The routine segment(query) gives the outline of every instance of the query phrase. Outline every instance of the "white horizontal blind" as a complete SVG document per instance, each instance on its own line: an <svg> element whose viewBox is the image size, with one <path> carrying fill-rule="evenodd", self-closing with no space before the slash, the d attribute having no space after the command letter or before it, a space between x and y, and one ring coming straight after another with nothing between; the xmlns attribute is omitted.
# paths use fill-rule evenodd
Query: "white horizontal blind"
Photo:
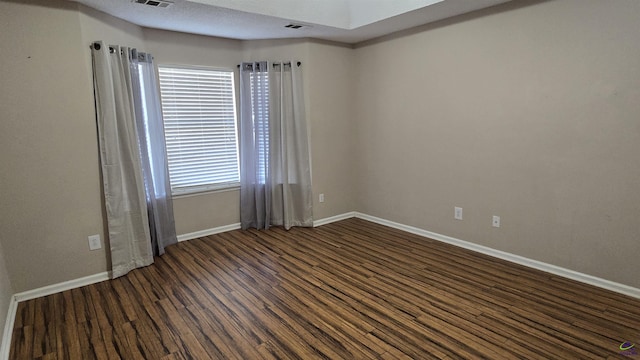
<svg viewBox="0 0 640 360"><path fill-rule="evenodd" d="M239 180L238 154L236 120L234 76L233 72L207 69L159 66L159 77L170 180L173 193L202 190L237 185Z"/></svg>

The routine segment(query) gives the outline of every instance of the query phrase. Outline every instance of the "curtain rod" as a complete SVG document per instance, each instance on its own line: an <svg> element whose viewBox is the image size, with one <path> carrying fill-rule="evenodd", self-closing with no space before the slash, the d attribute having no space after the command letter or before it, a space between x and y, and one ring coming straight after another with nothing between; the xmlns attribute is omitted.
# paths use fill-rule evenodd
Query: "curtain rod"
<svg viewBox="0 0 640 360"><path fill-rule="evenodd" d="M287 66L287 65L291 66L291 62L286 62L284 63L273 63L273 66L278 66L283 65ZM296 63L298 67L300 67L302 63L301 61L297 61ZM240 64L238 64L237 67L240 68Z"/></svg>
<svg viewBox="0 0 640 360"><path fill-rule="evenodd" d="M140 62L152 63L154 58L151 54L142 52L138 52L136 48L129 48L129 53L131 57L136 59ZM99 51L102 47L101 43L96 41L90 45L90 49L94 49ZM113 54L117 51L113 44L108 47L110 54ZM120 47L120 54L122 55L124 49Z"/></svg>

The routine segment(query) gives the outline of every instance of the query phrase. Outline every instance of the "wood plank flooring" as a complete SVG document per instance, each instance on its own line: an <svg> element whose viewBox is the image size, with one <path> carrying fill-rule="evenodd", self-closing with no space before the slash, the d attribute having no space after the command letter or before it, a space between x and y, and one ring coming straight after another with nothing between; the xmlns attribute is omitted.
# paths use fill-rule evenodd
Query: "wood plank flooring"
<svg viewBox="0 0 640 360"><path fill-rule="evenodd" d="M233 231L177 244L151 266L133 271L125 277L19 303L13 335L10 359L462 359L627 359L640 357L635 348L625 351L618 349L622 341L640 342L640 300L548 274L358 219L351 219L312 229Z"/></svg>

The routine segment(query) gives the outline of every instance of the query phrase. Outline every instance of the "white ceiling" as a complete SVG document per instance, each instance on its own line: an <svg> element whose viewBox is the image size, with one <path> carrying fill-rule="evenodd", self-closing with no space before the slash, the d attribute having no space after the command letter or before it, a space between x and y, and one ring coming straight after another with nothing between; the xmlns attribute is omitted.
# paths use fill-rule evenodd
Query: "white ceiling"
<svg viewBox="0 0 640 360"><path fill-rule="evenodd" d="M173 0L174 4L166 8L137 4L130 0L71 0L133 23L145 27L245 40L260 39L295 38L314 38L353 44L424 24L507 2L512 0L189 0ZM283 27L291 23L305 25L299 29L291 29Z"/></svg>

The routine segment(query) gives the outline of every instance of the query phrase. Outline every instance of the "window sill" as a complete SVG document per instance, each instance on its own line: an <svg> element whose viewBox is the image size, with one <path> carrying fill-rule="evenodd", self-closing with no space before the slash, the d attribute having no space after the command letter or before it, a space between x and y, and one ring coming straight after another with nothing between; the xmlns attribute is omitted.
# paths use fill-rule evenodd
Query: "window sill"
<svg viewBox="0 0 640 360"><path fill-rule="evenodd" d="M178 191L172 193L172 198L175 199L197 196L209 194L225 192L232 191L236 191L240 189L240 184L229 184L227 185L223 185L216 187L203 187L191 189L186 189Z"/></svg>

